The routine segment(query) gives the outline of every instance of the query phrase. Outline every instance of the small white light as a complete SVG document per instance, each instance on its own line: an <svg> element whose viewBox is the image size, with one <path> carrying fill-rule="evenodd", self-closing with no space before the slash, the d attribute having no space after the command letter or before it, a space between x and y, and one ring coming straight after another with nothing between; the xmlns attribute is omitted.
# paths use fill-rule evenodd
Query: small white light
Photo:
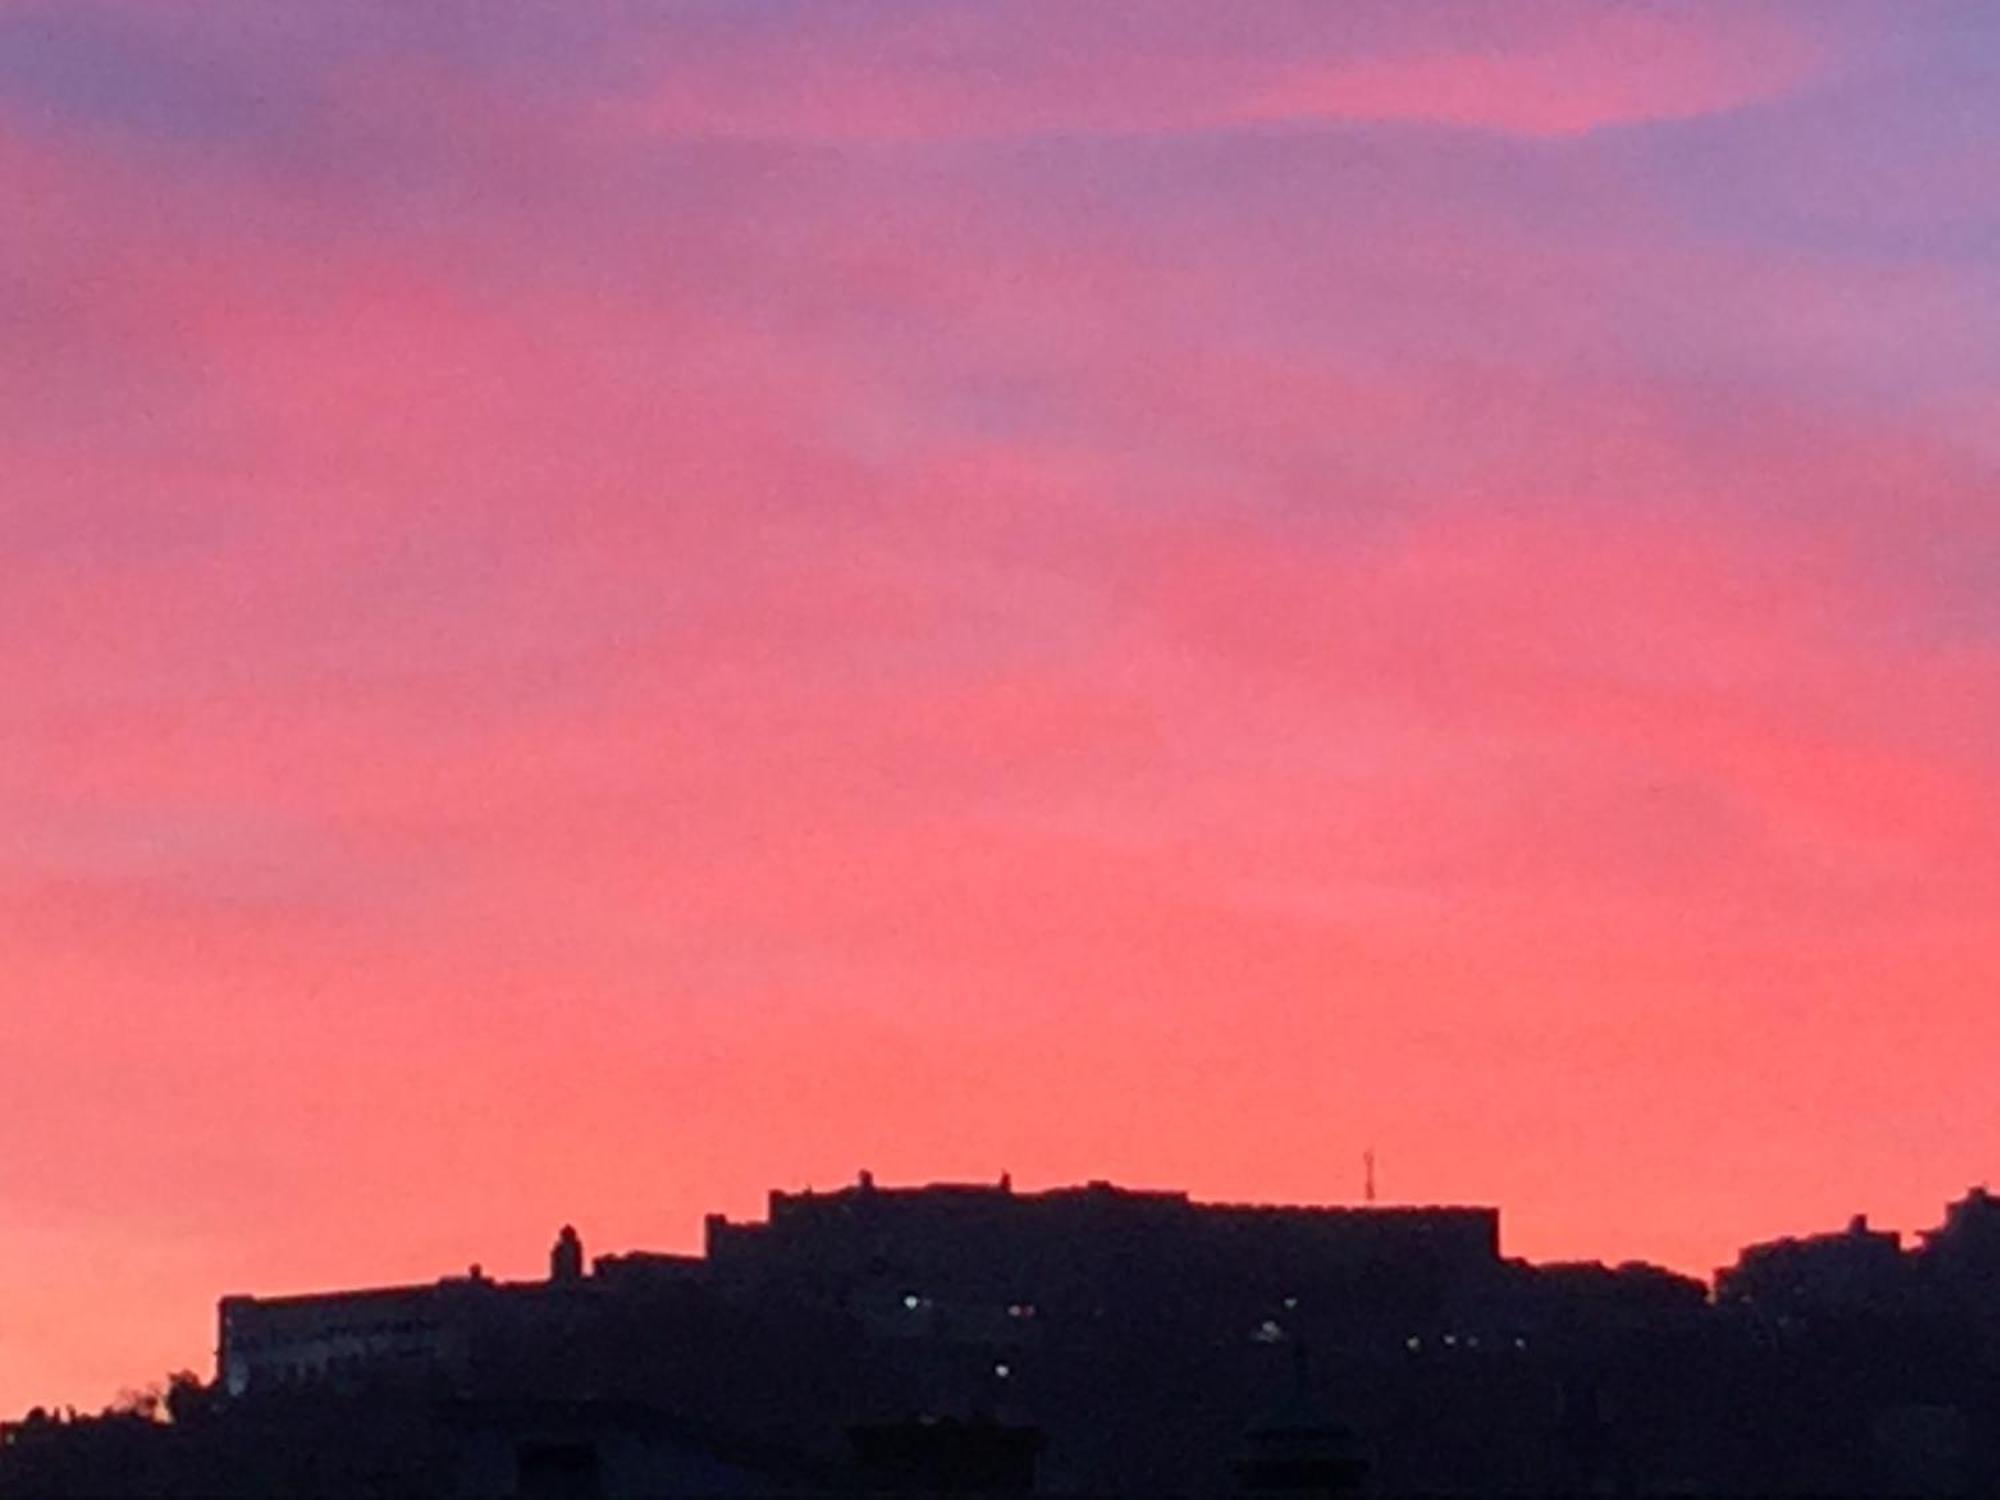
<svg viewBox="0 0 2000 1500"><path fill-rule="evenodd" d="M999 1363L994 1366L994 1373L998 1378L1003 1379L1009 1378L1011 1374L1011 1367L1005 1363Z"/></svg>
<svg viewBox="0 0 2000 1500"><path fill-rule="evenodd" d="M902 1300L905 1308L912 1311L917 1310L921 1305L921 1299L918 1295L911 1293L904 1296Z"/></svg>
<svg viewBox="0 0 2000 1500"><path fill-rule="evenodd" d="M1411 1336L1406 1339L1406 1348L1412 1351L1417 1351L1421 1349L1422 1345L1421 1337Z"/></svg>

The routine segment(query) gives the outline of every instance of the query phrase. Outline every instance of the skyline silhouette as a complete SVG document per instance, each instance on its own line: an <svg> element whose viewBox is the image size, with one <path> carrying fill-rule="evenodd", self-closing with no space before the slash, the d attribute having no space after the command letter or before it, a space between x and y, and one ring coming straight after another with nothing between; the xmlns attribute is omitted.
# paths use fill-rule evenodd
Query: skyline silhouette
<svg viewBox="0 0 2000 1500"><path fill-rule="evenodd" d="M199 1494L408 1492L591 1496L685 1493L1256 1491L1386 1492L1975 1493L2000 1476L2000 1199L1975 1186L1910 1244L1856 1216L1842 1228L1747 1246L1712 1288L1646 1264L1533 1264L1501 1255L1497 1209L1213 1203L1098 1181L1034 1192L999 1181L886 1186L865 1170L848 1186L771 1195L761 1221L708 1218L700 1257L628 1249L592 1257L572 1224L552 1235L544 1277L497 1281L479 1266L420 1285L221 1298L214 1372L185 1373L94 1418L37 1409L0 1424L0 1492L25 1498L84 1492Z"/></svg>
<svg viewBox="0 0 2000 1500"><path fill-rule="evenodd" d="M538 1275L496 1278L485 1260L471 1261L463 1272L345 1291L323 1286L219 1293L223 1335L215 1347L214 1379L226 1392L228 1329L274 1305L281 1320L339 1306L345 1298L427 1306L442 1289L541 1286L671 1284L676 1280L771 1275L770 1266L801 1251L847 1220L856 1205L915 1213L897 1231L902 1236L948 1236L903 1271L904 1278L959 1280L968 1254L1018 1269L972 1274L982 1286L998 1275L1046 1275L1070 1258L1073 1236L1102 1232L1105 1212L1138 1208L1160 1228L1236 1220L1254 1235L1260 1222L1296 1221L1310 1238L1289 1254L1323 1255L1312 1235L1374 1247L1367 1252L1404 1275L1411 1255L1430 1265L1442 1249L1483 1272L1511 1266L1564 1274L1626 1276L1634 1287L1700 1289L1702 1300L1714 1306L1752 1302L1805 1285L1840 1302L1863 1304L1890 1296L1911 1261L1944 1243L1973 1246L2000 1278L2000 1203L1981 1182L1947 1205L1942 1222L1916 1231L1886 1228L1857 1213L1832 1225L1788 1229L1742 1245L1730 1261L1697 1273L1637 1260L1580 1255L1537 1262L1506 1250L1502 1208L1361 1200L1323 1204L1270 1204L1235 1198L1202 1201L1180 1190L1131 1188L1098 1177L1075 1185L1015 1186L1011 1172L985 1182L933 1180L883 1185L864 1168L849 1183L828 1189L768 1190L763 1217L737 1221L717 1212L702 1216L702 1244L693 1252L636 1247L590 1255L576 1225L563 1223ZM899 1284L877 1288L892 1323L903 1323L912 1295ZM844 1277L864 1274L859 1250L832 1251ZM94 1409L99 1403L41 1399L32 1404L43 1409ZM1026 1215L1039 1222L1025 1241L1004 1225ZM120 1385L120 1402L145 1396L145 1385ZM1195 1283L1215 1273L1183 1267ZM173 1368L192 1368L198 1361L182 1358Z"/></svg>
<svg viewBox="0 0 2000 1500"><path fill-rule="evenodd" d="M594 1244L692 1251L705 1212L754 1217L763 1185L949 1177L1174 1184L1200 1198L1309 1203L1361 1194L1371 1147L1383 1198L1504 1203L1507 1255L1644 1261L1703 1276L1787 1225L1919 1225L2000 1162L1990 1065L2000 1045L2000 590L2000 4L1968 0L0 0L0 1410L104 1399L205 1347L217 1289L419 1283L480 1260L497 1281L540 1277L550 1229L573 1220Z"/></svg>

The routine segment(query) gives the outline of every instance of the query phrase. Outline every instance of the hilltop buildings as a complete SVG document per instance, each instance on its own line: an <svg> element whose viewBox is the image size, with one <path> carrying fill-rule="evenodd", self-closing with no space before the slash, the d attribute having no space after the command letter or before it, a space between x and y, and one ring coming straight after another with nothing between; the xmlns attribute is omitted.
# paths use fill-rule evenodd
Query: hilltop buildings
<svg viewBox="0 0 2000 1500"><path fill-rule="evenodd" d="M596 1316L611 1300L639 1306L695 1291L738 1306L809 1308L852 1320L862 1336L884 1341L1003 1350L1042 1341L1051 1327L1070 1337L1110 1330L1125 1338L1137 1324L1191 1328L1212 1339L1262 1332L1267 1341L1310 1326L1329 1344L1373 1333L1397 1343L1490 1299L1502 1277L1496 1209L1271 1207L1195 1203L1185 1193L1132 1191L1104 1184L1017 1194L1009 1184L882 1188L864 1173L855 1185L830 1193L771 1194L767 1221L743 1224L711 1216L704 1258L639 1253L601 1257L586 1276L581 1241L567 1226L552 1252L548 1282L499 1284L478 1271L430 1285L281 1298L227 1297L220 1306L219 1378L230 1394L373 1371L386 1376L459 1375L472 1368L482 1347L554 1334Z"/></svg>
<svg viewBox="0 0 2000 1500"><path fill-rule="evenodd" d="M573 1229L556 1237L546 1280L504 1283L473 1271L421 1286L221 1302L217 1397L202 1426L155 1445L128 1422L93 1435L45 1422L0 1435L0 1480L23 1463L57 1473L70 1452L148 1454L163 1494L216 1489L342 1492L342 1485L613 1494L663 1487L691 1493L982 1485L1055 1491L1210 1490L1278 1483L1371 1484L1393 1491L1978 1492L2000 1488L2000 1202L1975 1189L1912 1243L1858 1219L1842 1231L1752 1245L1708 1287L1653 1266L1529 1265L1501 1257L1498 1212L1488 1208L1254 1207L1093 1184L1020 1193L1008 1182L884 1188L866 1177L830 1193L774 1193L761 1223L710 1218L701 1256L632 1252L589 1258Z"/></svg>

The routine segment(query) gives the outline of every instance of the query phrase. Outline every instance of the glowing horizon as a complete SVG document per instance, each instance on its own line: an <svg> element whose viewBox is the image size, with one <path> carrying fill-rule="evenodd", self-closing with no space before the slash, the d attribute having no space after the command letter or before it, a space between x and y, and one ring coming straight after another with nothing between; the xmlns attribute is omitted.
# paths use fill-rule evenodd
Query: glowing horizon
<svg viewBox="0 0 2000 1500"><path fill-rule="evenodd" d="M1238 1200L1351 1198L1373 1146L1387 1197L1497 1205L1508 1255L1651 1260L1706 1276L1746 1242L1871 1219L1914 1231L2000 1160L1987 1063L2000 1039L2000 201L1988 182L2000 104L2000 10L1979 0L1459 3L662 0L346 0L0 0L0 938L8 1037L0 1062L0 1417L40 1402L86 1405L211 1356L217 1296L532 1270L565 1220L594 1248L691 1248L703 1218L815 1180L1111 1180Z"/></svg>

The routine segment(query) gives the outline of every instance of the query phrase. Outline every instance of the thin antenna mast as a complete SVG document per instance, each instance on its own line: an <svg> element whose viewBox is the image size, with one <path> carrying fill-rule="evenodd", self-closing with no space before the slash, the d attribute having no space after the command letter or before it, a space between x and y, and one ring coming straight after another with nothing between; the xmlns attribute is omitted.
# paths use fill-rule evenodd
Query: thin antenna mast
<svg viewBox="0 0 2000 1500"><path fill-rule="evenodd" d="M1364 1153L1364 1201L1372 1206L1377 1200L1377 1194L1375 1168L1375 1152L1371 1146Z"/></svg>

